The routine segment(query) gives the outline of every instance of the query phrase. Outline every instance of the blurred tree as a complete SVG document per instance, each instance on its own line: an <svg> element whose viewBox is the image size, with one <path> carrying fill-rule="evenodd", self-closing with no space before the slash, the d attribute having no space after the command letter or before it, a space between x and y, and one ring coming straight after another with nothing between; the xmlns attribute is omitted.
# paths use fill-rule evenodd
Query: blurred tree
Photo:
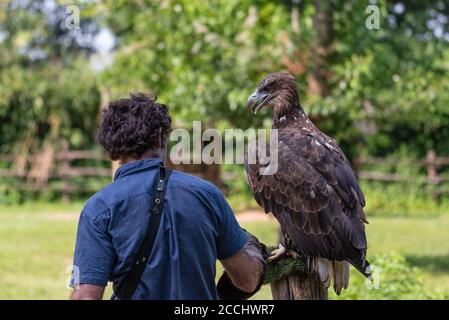
<svg viewBox="0 0 449 320"><path fill-rule="evenodd" d="M449 3L440 0L420 1L381 0L368 2L335 0L325 2L312 0L258 1L216 0L207 2L186 0L94 1L76 1L81 11L80 29L75 30L65 27L65 2L53 0L13 0L0 3L0 150L5 153L15 149L40 148L47 139L67 139L74 147L90 147L100 101L100 93L115 99L132 91L152 91L163 101L169 104L177 126L189 127L192 120L202 119L205 126L228 127L268 126L269 112L262 113L265 117L252 117L246 110L246 99L257 82L267 73L287 69L297 76L303 105L323 130L336 137L350 157L363 153L382 156L399 152L421 158L431 147L441 154L449 154L449 81L447 77L449 56ZM112 64L102 72L101 80L97 81L92 69L88 67L94 48L94 38L101 26L111 29L116 41ZM366 29L367 3L378 6L380 13L380 29Z"/></svg>
<svg viewBox="0 0 449 320"><path fill-rule="evenodd" d="M265 73L286 69L297 75L304 106L322 129L336 136L350 156L363 152L380 155L393 152L407 144L412 152L421 157L428 148L435 148L442 153L448 153L447 81L448 35L447 31L448 5L442 1L409 1L372 1L380 10L380 29L366 29L367 3L335 0L326 2L297 0L274 3L270 1L214 1L210 2L153 0L132 3L117 1L104 1L100 11L119 40L113 67L104 73L104 80L117 97L133 90L153 91L170 104L178 125L188 125L194 118L217 125L247 128L251 123L260 126L262 119L252 117L246 113L245 104L249 91ZM362 144L369 147L360 150Z"/></svg>
<svg viewBox="0 0 449 320"><path fill-rule="evenodd" d="M363 141L364 149L359 151L381 156L397 151L405 146L409 151L409 155L423 157L429 148L437 148L438 152L448 154L448 128L448 79L446 75L449 70L447 61L449 35L448 30L449 4L439 1L376 1L381 13L379 30L369 30L365 28L365 20L369 14L363 14L366 4L359 2L350 2L336 1L334 9L335 47L336 53L331 67L329 80L332 87L332 93L314 105L316 112L331 114L330 121L326 126L345 142L348 149L357 141ZM335 119L351 119L349 130L341 130L345 126L335 126ZM439 26L431 28L434 24Z"/></svg>
<svg viewBox="0 0 449 320"><path fill-rule="evenodd" d="M330 0L325 5L321 2L293 0L288 6L292 13L296 12L299 28L291 28L284 42L285 54L283 61L288 70L298 76L304 106L320 128L336 137L350 157L363 152L381 156L407 149L410 156L424 156L428 148L435 148L439 154L448 154L448 119L448 73L449 15L449 4L444 1L371 1L380 11L380 30L368 29L365 24L369 14L365 11L369 2Z"/></svg>
<svg viewBox="0 0 449 320"><path fill-rule="evenodd" d="M135 90L152 91L169 104L177 125L187 126L191 125L191 121L200 119L209 125L231 124L236 127L247 127L250 122L245 105L250 90L266 73L281 69L279 35L289 24L284 8L278 6L271 1L252 1L220 0L207 2L201 1L169 1L163 0L133 2L105 0L101 14L105 16L107 25L117 37L119 45L116 51L113 67L104 74L104 81L111 89L116 97L123 95Z"/></svg>
<svg viewBox="0 0 449 320"><path fill-rule="evenodd" d="M250 93L247 89L252 88L266 73L281 69L279 34L286 29L289 22L285 10L271 1L253 1L221 0L208 2L202 1L169 1L163 0L130 2L106 0L99 9L99 15L106 17L105 23L117 37L118 45L115 53L113 66L104 73L103 78L104 82L114 97L124 96L131 91L153 92L164 102L169 104L177 127L191 128L193 120L202 120L203 128L212 127L224 128L235 127L246 129L249 125L251 116L248 112L245 103ZM204 176L215 183L220 184L218 167L205 165L200 168ZM257 125L261 124L263 120L259 118Z"/></svg>
<svg viewBox="0 0 449 320"><path fill-rule="evenodd" d="M87 57L94 51L92 39L98 30L95 22L90 19L81 19L79 27L74 29L68 28L66 24L67 15L66 8L53 0L21 1L12 0L0 3L0 134L1 138L0 152L15 152L21 154L39 150L57 147L61 140L65 139L75 148L92 146L93 131L96 125L99 96L95 78L90 68L86 68Z"/></svg>

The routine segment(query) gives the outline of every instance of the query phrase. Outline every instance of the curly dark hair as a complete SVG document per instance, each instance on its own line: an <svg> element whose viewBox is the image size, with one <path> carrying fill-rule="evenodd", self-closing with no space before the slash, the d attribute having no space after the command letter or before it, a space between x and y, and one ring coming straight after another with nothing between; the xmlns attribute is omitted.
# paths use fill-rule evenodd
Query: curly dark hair
<svg viewBox="0 0 449 320"><path fill-rule="evenodd" d="M168 106L162 104L156 103L156 97L152 97L141 93L130 93L130 97L111 102L103 114L102 120L97 131L96 138L98 142L108 153L112 160L117 160L124 156L129 156L138 157L149 150L155 150L162 147L165 143L167 135L171 129L171 119L168 113ZM162 146L160 144L159 137L161 137Z"/></svg>

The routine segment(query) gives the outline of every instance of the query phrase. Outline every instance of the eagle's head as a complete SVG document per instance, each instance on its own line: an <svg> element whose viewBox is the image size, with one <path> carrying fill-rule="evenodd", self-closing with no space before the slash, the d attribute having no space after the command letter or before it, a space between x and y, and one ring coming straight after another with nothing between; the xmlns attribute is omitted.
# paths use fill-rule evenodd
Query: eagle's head
<svg viewBox="0 0 449 320"><path fill-rule="evenodd" d="M301 108L299 103L298 88L295 79L291 74L284 72L272 73L267 76L258 84L254 93L249 96L248 101L248 109L255 114L263 107L268 106L272 108L275 115L284 115L290 110Z"/></svg>

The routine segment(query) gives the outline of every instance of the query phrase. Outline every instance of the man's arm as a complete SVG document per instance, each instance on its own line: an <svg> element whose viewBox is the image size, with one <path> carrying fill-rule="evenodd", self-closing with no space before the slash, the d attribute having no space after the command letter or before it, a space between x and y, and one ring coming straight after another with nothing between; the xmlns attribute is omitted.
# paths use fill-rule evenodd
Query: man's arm
<svg viewBox="0 0 449 320"><path fill-rule="evenodd" d="M101 286L94 285L88 284L80 284L73 292L71 298L73 300L101 300L103 296L104 290L105 288Z"/></svg>
<svg viewBox="0 0 449 320"><path fill-rule="evenodd" d="M250 293L256 290L258 284L263 271L263 264L258 260L251 258L244 248L230 258L222 261L220 261L231 279L234 286L246 292Z"/></svg>
<svg viewBox="0 0 449 320"><path fill-rule="evenodd" d="M221 260L225 270L218 283L217 290L221 299L247 299L257 292L260 288L264 279L264 275L266 264L265 259L269 254L267 248L257 240L257 238L247 232L248 239L244 247L235 254L229 258Z"/></svg>
<svg viewBox="0 0 449 320"><path fill-rule="evenodd" d="M97 300L102 299L104 291L113 268L115 257L115 253L110 236L107 232L107 227L109 220L108 211L104 211L97 214L92 213L96 211L90 211L85 208L81 214L78 227L73 266L77 267L77 272L72 274L71 285L74 289L70 299L77 300Z"/></svg>
<svg viewBox="0 0 449 320"><path fill-rule="evenodd" d="M232 210L224 197L221 193L218 188L214 187L213 191L215 200L217 216L219 217L217 245L217 257L221 262L225 269L217 284L217 292L220 299L234 299L236 300L247 299L258 291L264 279L264 273L266 265L266 259L269 255L267 248L252 235L240 227Z"/></svg>

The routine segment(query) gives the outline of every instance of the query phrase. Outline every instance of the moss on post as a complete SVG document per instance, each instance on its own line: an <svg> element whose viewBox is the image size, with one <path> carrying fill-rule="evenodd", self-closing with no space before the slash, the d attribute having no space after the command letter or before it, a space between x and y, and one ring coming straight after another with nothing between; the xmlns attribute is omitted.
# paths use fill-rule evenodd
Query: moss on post
<svg viewBox="0 0 449 320"><path fill-rule="evenodd" d="M264 284L267 284L281 280L283 278L287 277L291 274L297 272L307 273L306 264L305 259L298 259L287 256L275 261L273 261L268 263L266 272L265 277Z"/></svg>
<svg viewBox="0 0 449 320"><path fill-rule="evenodd" d="M273 299L278 300L327 300L327 290L316 273L309 273L307 269L307 263L306 259L296 258L286 256L278 260L274 261L268 263L265 278L264 284L270 284Z"/></svg>

